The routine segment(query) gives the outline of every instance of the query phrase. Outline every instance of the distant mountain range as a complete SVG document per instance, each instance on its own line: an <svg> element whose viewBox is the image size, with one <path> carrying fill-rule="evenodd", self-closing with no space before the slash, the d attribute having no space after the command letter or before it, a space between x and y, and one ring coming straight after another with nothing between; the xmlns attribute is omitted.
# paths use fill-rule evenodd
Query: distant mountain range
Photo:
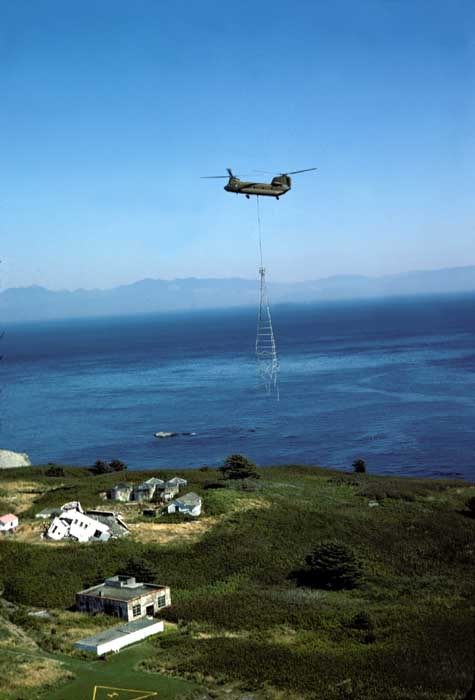
<svg viewBox="0 0 475 700"><path fill-rule="evenodd" d="M120 315L165 311L220 308L256 305L259 293L259 279L250 280L238 278L184 278L170 281L157 279L145 279L134 283L105 290L98 290L52 291L39 286L9 288L0 293L0 321L16 321ZM268 284L271 303L304 303L331 300L358 299L426 294L458 293L475 291L475 265L429 271L417 271L379 277L370 277L358 275L342 275L296 283L283 283L273 282Z"/></svg>

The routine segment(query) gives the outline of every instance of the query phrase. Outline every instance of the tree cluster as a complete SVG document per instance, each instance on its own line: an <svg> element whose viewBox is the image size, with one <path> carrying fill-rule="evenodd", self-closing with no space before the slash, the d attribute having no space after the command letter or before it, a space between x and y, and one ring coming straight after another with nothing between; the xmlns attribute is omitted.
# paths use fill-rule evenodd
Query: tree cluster
<svg viewBox="0 0 475 700"><path fill-rule="evenodd" d="M94 475L106 474L108 473L119 472L127 469L127 467L121 460L115 459L108 463L108 462L101 460L97 460L91 470Z"/></svg>

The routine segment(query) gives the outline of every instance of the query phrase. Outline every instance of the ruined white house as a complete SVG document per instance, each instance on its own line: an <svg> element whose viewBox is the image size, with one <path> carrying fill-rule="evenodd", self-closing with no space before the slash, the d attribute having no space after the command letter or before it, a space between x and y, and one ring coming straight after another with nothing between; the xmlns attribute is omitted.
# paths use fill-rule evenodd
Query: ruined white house
<svg viewBox="0 0 475 700"><path fill-rule="evenodd" d="M129 529L119 516L111 512L95 511L84 512L79 502L71 502L63 505L60 514L54 518L46 533L46 537L56 541L69 538L82 542L87 542L96 540L104 541L127 534Z"/></svg>
<svg viewBox="0 0 475 700"><path fill-rule="evenodd" d="M190 515L196 517L201 514L202 500L200 496L194 492L190 492L174 500L169 503L167 509L167 513L176 513L176 512Z"/></svg>
<svg viewBox="0 0 475 700"><path fill-rule="evenodd" d="M19 521L18 517L14 514L8 513L0 517L0 532L6 532L11 531L18 527Z"/></svg>
<svg viewBox="0 0 475 700"><path fill-rule="evenodd" d="M129 621L146 616L153 617L161 609L171 604L170 587L138 582L133 577L117 575L106 579L103 583L76 593L76 607L78 611L93 613L105 613Z"/></svg>

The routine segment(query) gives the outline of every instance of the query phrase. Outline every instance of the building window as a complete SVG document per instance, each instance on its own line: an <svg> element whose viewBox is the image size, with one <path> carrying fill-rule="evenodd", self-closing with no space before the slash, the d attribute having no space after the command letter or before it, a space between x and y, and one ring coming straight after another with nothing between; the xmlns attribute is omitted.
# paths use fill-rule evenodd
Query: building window
<svg viewBox="0 0 475 700"><path fill-rule="evenodd" d="M166 605L166 596L164 595L160 595L157 599L157 604L159 608L165 607Z"/></svg>
<svg viewBox="0 0 475 700"><path fill-rule="evenodd" d="M132 609L133 617L139 617L141 614L141 605L139 604L135 604Z"/></svg>

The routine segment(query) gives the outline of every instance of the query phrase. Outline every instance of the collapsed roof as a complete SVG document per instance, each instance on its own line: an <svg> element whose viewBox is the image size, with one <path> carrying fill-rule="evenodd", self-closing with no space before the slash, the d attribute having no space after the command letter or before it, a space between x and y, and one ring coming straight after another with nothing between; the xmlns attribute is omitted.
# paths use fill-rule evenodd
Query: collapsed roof
<svg viewBox="0 0 475 700"><path fill-rule="evenodd" d="M99 541L105 541L128 534L130 531L119 515L108 511L90 511L84 512L79 502L63 504L60 514L54 518L45 535L49 539L55 540L72 539L80 542Z"/></svg>

